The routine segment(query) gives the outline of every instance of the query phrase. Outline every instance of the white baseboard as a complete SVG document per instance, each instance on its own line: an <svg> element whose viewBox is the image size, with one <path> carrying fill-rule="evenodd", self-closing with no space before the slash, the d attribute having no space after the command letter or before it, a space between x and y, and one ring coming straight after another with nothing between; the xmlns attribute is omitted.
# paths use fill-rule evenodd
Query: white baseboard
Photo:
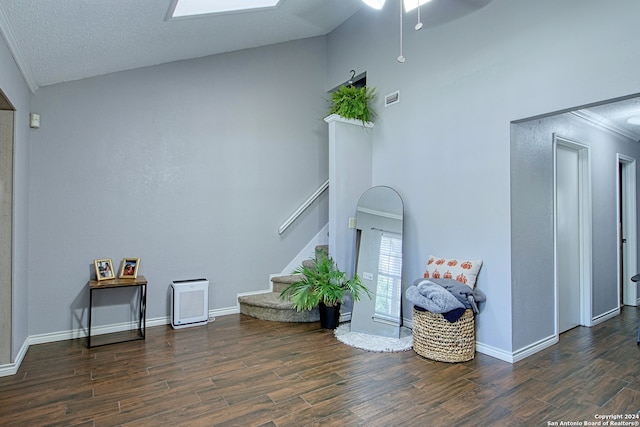
<svg viewBox="0 0 640 427"><path fill-rule="evenodd" d="M340 323L345 322L351 321L352 313L353 312L347 312L343 313L340 313L339 321Z"/></svg>
<svg viewBox="0 0 640 427"><path fill-rule="evenodd" d="M16 361L13 363L2 365L0 365L0 377L15 375L17 372L26 354L29 347L28 338L23 344L20 349L16 357Z"/></svg>
<svg viewBox="0 0 640 427"><path fill-rule="evenodd" d="M516 352L510 353L481 344L477 342L477 348L478 352L492 356L511 363L514 363L524 359L559 342L559 337L556 335L552 335L515 351ZM620 314L620 309L616 308L593 318L590 327L591 327L617 316Z"/></svg>
<svg viewBox="0 0 640 427"><path fill-rule="evenodd" d="M222 316L234 314L238 314L240 313L238 305L233 307L229 307L220 309L212 310L209 311L209 319L214 318L217 316Z"/></svg>
<svg viewBox="0 0 640 427"><path fill-rule="evenodd" d="M52 342L83 338L87 337L88 332L86 328L82 328L73 330L34 335L30 336L28 340L30 345L40 344ZM92 336L96 336L106 334L125 331L138 328L138 321L131 321L129 322L125 322L107 325L92 327ZM161 318L147 319L145 326L148 327L170 324L170 317L159 317Z"/></svg>
<svg viewBox="0 0 640 427"><path fill-rule="evenodd" d="M620 315L620 309L619 307L599 315L593 318L590 326L594 326L605 321L617 316Z"/></svg>
<svg viewBox="0 0 640 427"><path fill-rule="evenodd" d="M30 345L40 344L75 339L87 337L87 328L77 329L29 336L19 351L15 362L8 364L0 365L0 377L14 375L16 374L27 352ZM92 327L92 336L125 331L137 328L138 321ZM209 319L215 319L216 316L222 316L239 313L239 307L230 307L212 310L209 310ZM160 317L146 320L145 326L150 327L170 324L170 316L165 317Z"/></svg>
<svg viewBox="0 0 640 427"><path fill-rule="evenodd" d="M414 329L413 328L412 318L408 319L403 317L402 320L402 325L410 329Z"/></svg>
<svg viewBox="0 0 640 427"><path fill-rule="evenodd" d="M539 341L523 348L513 353L476 341L476 352L507 362L512 364L548 347L558 342L557 337L553 336ZM413 330L413 324L411 319L403 318L403 325Z"/></svg>
<svg viewBox="0 0 640 427"><path fill-rule="evenodd" d="M522 360L544 349L556 344L559 340L557 335L552 335L517 350L511 354L511 360L501 359L504 360L509 361L512 363Z"/></svg>
<svg viewBox="0 0 640 427"><path fill-rule="evenodd" d="M0 365L0 377L14 375L16 374L30 345L74 339L86 337L87 332L85 328L73 330L56 332L31 336L25 341L18 354L14 363ZM557 336L551 336L520 349L513 353L476 341L476 351L512 364L559 342ZM92 328L92 335L97 335L128 330L137 327L137 322L126 322ZM214 320L216 316L223 316L239 313L239 306L209 310L209 318ZM150 319L146 320L146 327L160 326L170 324L170 316ZM619 313L619 308L594 318L594 325L609 319ZM411 329L413 325L411 319L403 318L403 325ZM343 313L340 318L341 322L350 320L351 313Z"/></svg>

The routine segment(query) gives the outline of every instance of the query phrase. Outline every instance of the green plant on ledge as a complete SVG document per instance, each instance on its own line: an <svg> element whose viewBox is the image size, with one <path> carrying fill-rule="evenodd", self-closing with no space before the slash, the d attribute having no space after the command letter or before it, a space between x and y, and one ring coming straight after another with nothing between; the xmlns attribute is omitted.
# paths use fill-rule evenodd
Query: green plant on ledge
<svg viewBox="0 0 640 427"><path fill-rule="evenodd" d="M375 88L347 86L343 86L331 94L331 106L328 114L337 114L346 119L355 119L363 122L363 124L367 122L372 122L375 117L375 112L371 109L370 104L375 96Z"/></svg>
<svg viewBox="0 0 640 427"><path fill-rule="evenodd" d="M338 269L333 259L327 255L324 250L316 250L315 258L311 258L313 262L308 265L303 265L297 268L293 273L303 275L300 280L291 284L281 292L280 299L289 298L297 311L310 310L319 304L323 304L328 307L338 306L344 302L346 293L351 293L353 300L358 302L362 291L371 297L371 293L362 283L357 274L350 280L346 279L346 274Z"/></svg>

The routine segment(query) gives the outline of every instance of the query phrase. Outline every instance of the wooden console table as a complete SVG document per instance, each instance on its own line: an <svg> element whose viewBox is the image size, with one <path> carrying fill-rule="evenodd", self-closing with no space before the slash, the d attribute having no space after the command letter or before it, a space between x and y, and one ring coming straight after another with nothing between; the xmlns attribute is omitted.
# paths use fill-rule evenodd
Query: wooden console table
<svg viewBox="0 0 640 427"><path fill-rule="evenodd" d="M117 278L106 280L92 280L89 282L90 296L88 320L88 348L104 345L124 342L136 340L144 340L146 331L146 305L147 281L143 275L136 278L129 278L123 279ZM103 334L93 338L98 342L92 344L92 334L91 336L92 324L93 292L98 290L118 288L124 287L138 287L139 300L138 301L138 328L128 331Z"/></svg>

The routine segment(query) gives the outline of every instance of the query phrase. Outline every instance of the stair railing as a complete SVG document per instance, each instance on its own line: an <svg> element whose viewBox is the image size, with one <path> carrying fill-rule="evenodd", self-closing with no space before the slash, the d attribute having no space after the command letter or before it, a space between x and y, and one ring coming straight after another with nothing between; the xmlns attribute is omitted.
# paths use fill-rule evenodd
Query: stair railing
<svg viewBox="0 0 640 427"><path fill-rule="evenodd" d="M305 211L324 191L328 189L329 185L329 181L328 178L295 212L294 211L291 215L278 229L279 234L281 234Z"/></svg>

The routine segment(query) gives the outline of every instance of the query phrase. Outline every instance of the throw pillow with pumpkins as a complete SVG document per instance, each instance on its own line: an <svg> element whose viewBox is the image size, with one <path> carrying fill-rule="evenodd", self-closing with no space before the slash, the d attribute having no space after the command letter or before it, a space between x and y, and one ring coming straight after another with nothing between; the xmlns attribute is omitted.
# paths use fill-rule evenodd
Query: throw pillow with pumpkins
<svg viewBox="0 0 640 427"><path fill-rule="evenodd" d="M453 279L465 284L472 288L474 288L479 271L482 264L482 260L474 260L447 258L430 255L428 260L426 269L424 274L424 278L429 279L438 279L442 278Z"/></svg>

